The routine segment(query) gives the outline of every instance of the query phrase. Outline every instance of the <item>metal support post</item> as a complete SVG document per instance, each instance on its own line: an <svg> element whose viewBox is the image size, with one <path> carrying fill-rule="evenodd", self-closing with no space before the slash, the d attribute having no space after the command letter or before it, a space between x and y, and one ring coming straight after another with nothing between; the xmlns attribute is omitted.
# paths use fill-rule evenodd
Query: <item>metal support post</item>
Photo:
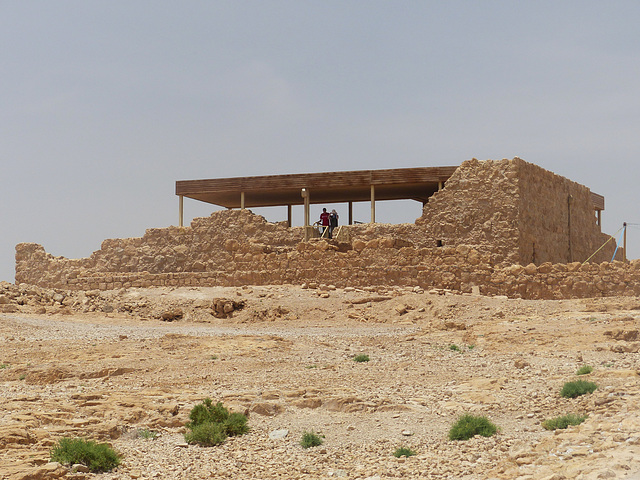
<svg viewBox="0 0 640 480"><path fill-rule="evenodd" d="M627 262L627 223L623 221L623 262Z"/></svg>

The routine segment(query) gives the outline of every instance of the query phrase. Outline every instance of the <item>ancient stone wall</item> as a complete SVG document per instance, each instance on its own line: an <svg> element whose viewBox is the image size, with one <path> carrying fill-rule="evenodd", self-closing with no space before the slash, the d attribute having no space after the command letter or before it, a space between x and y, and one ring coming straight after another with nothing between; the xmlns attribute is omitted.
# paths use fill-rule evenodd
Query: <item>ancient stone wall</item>
<svg viewBox="0 0 640 480"><path fill-rule="evenodd" d="M531 262L537 264L548 262L561 263L582 262L589 258L610 237L601 232L596 222L596 218L592 203L590 189L577 183L519 159L514 159L518 171L519 211L518 229L519 233L519 263L524 264ZM612 258L615 247L611 242L591 260L597 263Z"/></svg>
<svg viewBox="0 0 640 480"><path fill-rule="evenodd" d="M398 247L393 238L386 237L366 242L355 240L354 246L321 240L299 243L295 249L254 255L237 251L226 258L227 267L211 271L189 271L162 273L140 272L111 272L86 269L72 272L64 260L50 256L37 244L19 244L17 248L21 261L39 262L40 271L51 272L37 281L25 282L47 287L74 290L108 290L133 287L170 286L233 286L248 285L322 283L343 287L349 286L362 287L385 285L419 286L425 289L442 288L469 293L477 290L484 294L533 299L583 298L617 295L640 295L640 261L593 264L576 262L568 264L514 265L503 267L491 266L488 255L467 246L431 248Z"/></svg>
<svg viewBox="0 0 640 480"><path fill-rule="evenodd" d="M431 247L440 244L446 246L469 245L483 252L490 253L492 264L511 264L520 262L518 247L518 224L519 202L518 163L514 160L489 161L483 162L474 159L465 162L458 168L446 183L446 187L431 197L423 209L423 215L415 223L425 230L425 237L431 240Z"/></svg>
<svg viewBox="0 0 640 480"><path fill-rule="evenodd" d="M343 240L314 240L305 242L303 228L289 228L281 223L271 223L247 210L218 211L208 217L195 219L190 226L147 230L143 237L105 240L100 249L84 260L51 256L38 244L20 244L16 246L16 282L61 289L102 290L132 287L198 285L202 286L317 282L338 286L413 285L428 288L436 287L468 292L478 289L485 293L536 298L637 294L638 272L635 264L552 264L546 260L566 262L568 229L562 230L562 223L568 225L567 209L556 205L572 194L572 245L574 260L586 256L603 237L595 223L588 189L518 159L493 162L466 161L448 181L446 187L431 198L416 224L391 225L371 224L344 227ZM535 241L536 259L529 247Z"/></svg>
<svg viewBox="0 0 640 480"><path fill-rule="evenodd" d="M464 162L446 183L446 188L434 195L424 207L422 217L415 222L426 231L425 237L433 246L437 241L446 246L468 245L490 254L493 265L561 263L586 260L609 238L596 223L595 213L588 188L521 159L495 161L479 161L475 159ZM590 260L601 263L612 258L615 245L611 242Z"/></svg>

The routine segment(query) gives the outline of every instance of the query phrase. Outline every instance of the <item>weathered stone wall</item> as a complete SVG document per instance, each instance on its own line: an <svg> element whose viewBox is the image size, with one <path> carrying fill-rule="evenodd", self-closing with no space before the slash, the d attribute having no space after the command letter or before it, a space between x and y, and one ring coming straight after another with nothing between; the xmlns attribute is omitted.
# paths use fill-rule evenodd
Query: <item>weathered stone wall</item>
<svg viewBox="0 0 640 480"><path fill-rule="evenodd" d="M519 159L514 159L518 171L519 213L518 229L519 233L519 263L524 264L531 262L537 264L548 262L561 263L582 262L589 258L610 237L600 232L591 200L591 192L587 187ZM595 256L592 261L599 262L611 259L615 246L611 243Z"/></svg>
<svg viewBox="0 0 640 480"><path fill-rule="evenodd" d="M446 246L468 245L490 254L493 265L560 263L584 261L610 238L600 231L588 188L521 159L496 161L479 161L475 159L464 162L447 182L445 189L435 194L424 207L422 217L415 222L426 231L425 238L433 247L438 240ZM612 258L615 245L611 242L590 260L601 262Z"/></svg>
<svg viewBox="0 0 640 480"><path fill-rule="evenodd" d="M425 288L437 287L469 292L478 287L484 293L539 298L638 294L638 271L635 264L581 265L577 263L553 265L545 260L565 262L568 231L561 226L568 223L567 210L555 205L572 194L572 246L575 259L586 256L603 237L596 225L588 189L518 159L493 162L466 161L438 193L425 206L423 216L413 224L394 225L370 224L344 227L346 241L304 240L303 229L272 223L246 210L218 211L208 217L195 219L187 228L148 229L142 238L104 240L100 249L84 260L50 256L39 244L16 245L16 282L51 288L101 290L131 287L199 285L203 286L318 282L339 286L413 285ZM534 240L536 245L536 259L530 246Z"/></svg>
<svg viewBox="0 0 640 480"><path fill-rule="evenodd" d="M508 264L519 263L518 238L519 191L518 178L518 163L514 160L488 161L482 162L475 159L465 162L458 168L446 183L446 187L431 197L423 209L423 215L415 222L425 231L425 237L430 239L432 246L436 246L438 242L445 246L469 245L483 252L490 253L492 264Z"/></svg>
<svg viewBox="0 0 640 480"><path fill-rule="evenodd" d="M169 273L215 271L225 270L236 261L255 261L259 265L261 260L283 249L290 250L303 240L303 228L288 229L284 224L267 223L264 218L247 211L236 210L213 212L210 217L194 219L190 228L175 227L148 229L142 238L110 239L103 241L101 248L86 259L72 260L47 254L41 246L33 244L21 244L16 247L16 281L44 286L48 283L59 283L65 280L99 274L116 273Z"/></svg>
<svg viewBox="0 0 640 480"><path fill-rule="evenodd" d="M570 263L499 267L489 264L489 256L467 246L433 248L397 247L393 238L386 237L368 242L355 241L354 246L321 240L299 243L296 248L286 251L275 251L263 256L249 258L239 250L227 257L227 268L198 272L188 271L164 273L138 272L112 272L87 269L71 272L69 266L64 260L45 253L38 244L19 244L17 248L21 261L39 262L40 270L52 274L42 276L39 281L25 282L55 288L74 290L108 290L133 287L170 286L230 286L272 284L301 284L307 282L332 284L338 287L355 286L398 285L419 286L423 288L443 288L470 293L477 287L481 293L533 299L583 298L617 295L640 295L640 261L593 264Z"/></svg>

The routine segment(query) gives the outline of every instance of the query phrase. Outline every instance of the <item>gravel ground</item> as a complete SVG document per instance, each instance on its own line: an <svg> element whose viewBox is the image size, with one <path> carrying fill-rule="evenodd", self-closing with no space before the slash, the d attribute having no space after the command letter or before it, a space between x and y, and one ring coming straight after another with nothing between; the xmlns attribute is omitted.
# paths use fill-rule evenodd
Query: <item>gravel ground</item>
<svg viewBox="0 0 640 480"><path fill-rule="evenodd" d="M91 301L74 300L62 314L55 305L38 315L23 307L19 312L0 314L0 397L4 413L0 421L0 478L198 479L203 478L342 478L368 480L391 478L484 479L634 478L640 467L640 394L636 299L605 299L581 301L529 301L393 289L370 291L319 289L276 286L247 289L138 289L91 296ZM211 449L185 444L183 436L190 409L207 396L249 416L250 432ZM62 436L81 436L111 443L123 458L117 470L99 475L73 471L48 461L48 450ZM448 430L463 412L488 416L501 430L492 438L476 437L468 441L448 441ZM586 363L595 369L586 379L598 383L596 392L573 400L558 396L564 382L577 379L575 371ZM580 426L554 432L541 428L542 420L568 413L587 413L588 419ZM219 297L243 300L244 307L221 319L205 313L203 303ZM299 443L302 433L311 430L325 436L323 446L303 450ZM185 315L173 322L159 321L150 312L175 309L179 305ZM416 456L396 458L392 455L400 445L414 449ZM120 306L134 302L147 310L126 314ZM145 439L136 434L143 428L158 432L156 439ZM111 304L110 313L96 311L95 305ZM357 354L368 354L370 362L354 362ZM277 430L287 430L285 438L269 438Z"/></svg>

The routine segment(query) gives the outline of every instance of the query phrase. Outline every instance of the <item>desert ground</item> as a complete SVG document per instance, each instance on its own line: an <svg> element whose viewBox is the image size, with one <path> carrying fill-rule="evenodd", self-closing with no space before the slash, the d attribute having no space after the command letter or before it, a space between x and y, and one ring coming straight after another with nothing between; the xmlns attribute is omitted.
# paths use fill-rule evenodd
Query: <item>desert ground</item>
<svg viewBox="0 0 640 480"><path fill-rule="evenodd" d="M552 301L534 301L395 287L337 289L322 284L225 288L154 288L70 293L4 283L0 285L0 479L42 479L333 479L607 479L640 478L640 333L640 298L626 297ZM250 432L215 447L188 445L183 437L191 408L206 397L249 415ZM111 444L122 457L120 466L108 473L94 474L49 461L50 448L62 437L81 437ZM485 415L500 428L495 436L450 442L447 433L460 414ZM596 392L570 400L559 396L563 383L583 378L598 384ZM540 422L569 413L589 415L584 424L550 432ZM308 430L324 437L323 445L303 450L299 439ZM392 454L399 446L415 450L415 456L397 458ZM578 377L575 372L584 364L594 367L591 374ZM353 361L358 354L368 355L369 362ZM153 439L139 433L157 432Z"/></svg>

